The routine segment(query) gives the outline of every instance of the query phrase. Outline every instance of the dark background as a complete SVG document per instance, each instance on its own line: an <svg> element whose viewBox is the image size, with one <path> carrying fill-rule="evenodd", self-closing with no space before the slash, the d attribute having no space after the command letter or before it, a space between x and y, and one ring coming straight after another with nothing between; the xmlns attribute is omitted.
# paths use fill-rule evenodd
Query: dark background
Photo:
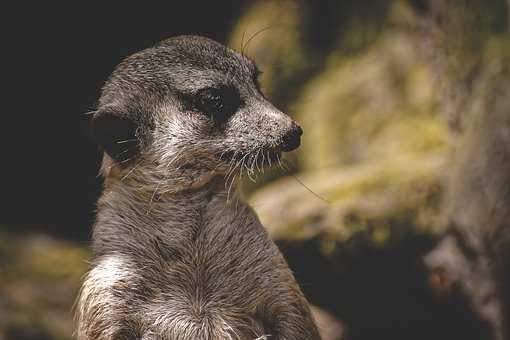
<svg viewBox="0 0 510 340"><path fill-rule="evenodd" d="M3 76L1 154L0 177L2 181L1 194L0 224L10 228L43 228L61 236L83 239L88 238L93 217L94 203L99 193L101 183L97 175L101 155L88 135L88 112L94 109L102 84L122 58L168 37L183 34L197 34L223 41L233 22L247 1L228 0L224 1L188 1L152 3L75 2L63 4L19 4L6 10L2 22L2 69Z"/></svg>

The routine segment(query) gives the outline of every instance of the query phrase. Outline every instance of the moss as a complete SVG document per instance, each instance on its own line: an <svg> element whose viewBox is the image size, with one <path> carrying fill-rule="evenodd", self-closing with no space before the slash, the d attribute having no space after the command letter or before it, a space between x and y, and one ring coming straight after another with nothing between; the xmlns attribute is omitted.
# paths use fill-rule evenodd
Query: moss
<svg viewBox="0 0 510 340"><path fill-rule="evenodd" d="M449 141L448 131L444 122L437 116L435 99L437 95L431 71L420 57L412 34L391 32L382 36L379 41L358 57L343 57L339 54L333 54L330 61L324 70L304 86L301 97L294 106L305 132L301 154L302 164L306 170L326 168L338 164L354 163L404 152L426 152L446 145Z"/></svg>
<svg viewBox="0 0 510 340"><path fill-rule="evenodd" d="M84 246L37 233L17 234L0 230L0 254L4 255L0 264L0 294L3 298L1 308L6 308L5 317L0 322L0 333L4 333L13 338L62 339L71 339L72 331L72 306L79 288L80 280L87 268L86 260L89 253Z"/></svg>
<svg viewBox="0 0 510 340"><path fill-rule="evenodd" d="M298 182L290 178L285 178L268 185L251 196L251 201L261 220L276 239L299 240L309 239L319 235L326 240L345 241L358 232L373 227L372 221L379 221L378 225L383 228L374 232L373 237L382 242L386 239L385 226L394 221L409 220L409 227L435 233L441 197L441 175L446 155L433 153L427 156L417 157L413 154L402 154L390 159L361 165L340 167L300 175L300 179L310 188L323 197L324 201L312 194Z"/></svg>

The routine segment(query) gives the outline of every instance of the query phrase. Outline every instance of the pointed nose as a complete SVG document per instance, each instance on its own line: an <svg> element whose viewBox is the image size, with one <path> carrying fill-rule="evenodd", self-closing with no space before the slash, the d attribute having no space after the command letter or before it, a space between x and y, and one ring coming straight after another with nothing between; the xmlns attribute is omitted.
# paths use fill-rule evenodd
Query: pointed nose
<svg viewBox="0 0 510 340"><path fill-rule="evenodd" d="M301 138L303 131L301 127L295 123L293 123L291 127L282 138L282 151L288 152L296 149L300 146Z"/></svg>

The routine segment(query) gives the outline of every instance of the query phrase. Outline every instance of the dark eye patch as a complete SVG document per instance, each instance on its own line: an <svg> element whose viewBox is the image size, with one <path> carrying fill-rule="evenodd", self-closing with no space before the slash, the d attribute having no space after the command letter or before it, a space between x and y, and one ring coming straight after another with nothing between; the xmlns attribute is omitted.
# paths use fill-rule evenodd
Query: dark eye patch
<svg viewBox="0 0 510 340"><path fill-rule="evenodd" d="M219 123L225 123L243 104L239 92L234 86L219 86L217 87L209 87L198 90L196 93L187 95L185 97L187 103L191 105L193 109L202 113L212 118Z"/></svg>

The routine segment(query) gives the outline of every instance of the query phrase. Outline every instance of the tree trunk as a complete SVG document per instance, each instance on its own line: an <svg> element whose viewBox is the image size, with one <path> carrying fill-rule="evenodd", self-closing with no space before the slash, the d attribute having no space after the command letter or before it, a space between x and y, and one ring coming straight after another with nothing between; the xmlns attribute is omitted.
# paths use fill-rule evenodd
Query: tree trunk
<svg viewBox="0 0 510 340"><path fill-rule="evenodd" d="M454 130L458 132L458 144L448 178L444 210L450 233L424 260L434 270L440 269L447 281L458 283L481 317L490 323L496 339L510 339L510 300L507 292L510 288L510 76L510 42L508 29L510 1L438 1L430 0L428 9L422 13L428 38L432 47L431 59L441 79L444 94L441 104Z"/></svg>

